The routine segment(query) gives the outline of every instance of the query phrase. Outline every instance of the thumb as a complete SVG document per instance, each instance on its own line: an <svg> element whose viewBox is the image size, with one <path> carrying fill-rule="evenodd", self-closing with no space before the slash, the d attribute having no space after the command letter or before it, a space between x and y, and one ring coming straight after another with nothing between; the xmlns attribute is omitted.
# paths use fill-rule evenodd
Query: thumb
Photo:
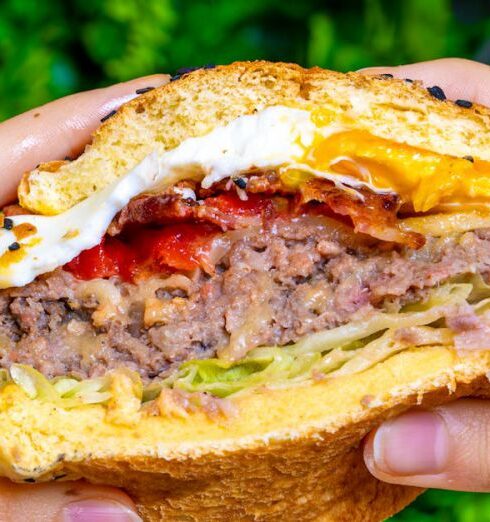
<svg viewBox="0 0 490 522"><path fill-rule="evenodd" d="M141 522L140 518L136 513L135 506L129 497L117 489L103 486L95 486L82 481L71 482L48 483L32 485L19 485L3 479L0 482L0 521L5 522L25 522L31 520L38 522Z"/></svg>
<svg viewBox="0 0 490 522"><path fill-rule="evenodd" d="M465 399L427 411L413 411L402 415L381 425L377 430L370 434L366 442L364 453L365 462L372 475L385 482L422 487L481 492L490 492L490 401Z"/></svg>

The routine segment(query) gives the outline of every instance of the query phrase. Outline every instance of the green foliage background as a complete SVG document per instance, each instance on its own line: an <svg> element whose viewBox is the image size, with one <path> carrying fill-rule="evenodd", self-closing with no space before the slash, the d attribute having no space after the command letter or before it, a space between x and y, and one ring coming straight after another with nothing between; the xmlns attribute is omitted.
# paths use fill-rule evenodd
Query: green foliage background
<svg viewBox="0 0 490 522"><path fill-rule="evenodd" d="M307 0L1 0L0 8L0 120L66 94L154 72L170 72L180 67L209 63L226 63L233 60L262 58L295 61L305 65L318 65L345 71L376 64L395 64L452 55L490 61L490 1L484 0Z"/></svg>
<svg viewBox="0 0 490 522"><path fill-rule="evenodd" d="M490 2L486 0L206 0L1 0L0 8L0 120L69 93L112 83L155 72L171 72L180 67L211 63L226 63L234 60L259 58L293 61L306 65L318 65L343 71L379 64L397 64L448 56L461 56L490 63ZM393 520L400 522L490 522L490 495L430 491Z"/></svg>

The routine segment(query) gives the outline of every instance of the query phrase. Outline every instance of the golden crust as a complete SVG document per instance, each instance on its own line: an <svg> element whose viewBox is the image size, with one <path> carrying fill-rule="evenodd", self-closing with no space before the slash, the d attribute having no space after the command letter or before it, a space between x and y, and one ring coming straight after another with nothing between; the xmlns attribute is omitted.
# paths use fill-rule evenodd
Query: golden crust
<svg viewBox="0 0 490 522"><path fill-rule="evenodd" d="M490 353L483 351L460 357L455 351L444 348L424 348L403 352L360 374L281 390L262 390L232 399L238 410L238 416L216 422L197 412L186 418L145 417L133 427L108 423L103 406L90 406L64 411L46 403L28 399L16 386L8 386L0 393L0 428L3 438L0 468L2 474L16 480L28 478L44 479L68 473L68 477L84 477L93 482L112 484L126 489L136 501L144 520L190 520L268 520L378 521L399 510L421 491L380 483L369 474L363 464L360 444L366 433L386 418L412 407L440 404L461 396L490 394L490 385L486 375L490 367Z"/></svg>
<svg viewBox="0 0 490 522"><path fill-rule="evenodd" d="M420 84L353 73L344 74L317 68L303 69L299 65L259 61L236 63L211 69L195 71L176 81L149 92L125 105L94 133L92 143L79 158L64 165L45 164L24 176L19 188L19 200L24 207L40 213L51 214L59 213L101 188L132 168L156 147L159 153L174 147L187 137L204 135L217 126L225 124L238 117L272 105L283 105L301 107L321 106L331 112L334 119L348 117L358 126L376 135L443 153L459 156L472 155L477 158L490 160L490 110L478 105L466 110L449 101L440 101L429 94Z"/></svg>

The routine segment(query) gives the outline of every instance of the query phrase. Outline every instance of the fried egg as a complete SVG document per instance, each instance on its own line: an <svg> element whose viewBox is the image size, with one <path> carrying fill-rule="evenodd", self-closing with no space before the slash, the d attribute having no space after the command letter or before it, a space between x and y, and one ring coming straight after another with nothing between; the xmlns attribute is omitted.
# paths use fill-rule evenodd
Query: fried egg
<svg viewBox="0 0 490 522"><path fill-rule="evenodd" d="M490 199L490 163L447 156L373 136L365 131L335 123L321 109L309 110L280 106L275 106L241 117L200 137L189 138L173 149L157 156L155 152L146 157L141 163L111 185L64 212L54 216L29 215L13 216L4 221L7 226L0 230L0 288L26 285L37 277L67 263L82 251L99 244L114 216L134 197L144 192L155 191L169 186L182 179L197 178L205 189L226 178L261 169L276 169L289 180L293 172L300 183L303 175L323 177L345 190L357 195L356 189L364 186L376 192L396 192L404 202L411 202L415 211L427 211L441 203L451 204L458 201Z"/></svg>

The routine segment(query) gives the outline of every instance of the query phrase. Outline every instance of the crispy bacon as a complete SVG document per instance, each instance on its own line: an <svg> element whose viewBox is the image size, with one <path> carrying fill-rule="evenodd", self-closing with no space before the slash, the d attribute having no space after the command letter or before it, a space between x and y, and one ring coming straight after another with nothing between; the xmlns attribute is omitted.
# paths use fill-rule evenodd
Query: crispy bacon
<svg viewBox="0 0 490 522"><path fill-rule="evenodd" d="M413 232L404 231L399 228L397 221L397 214L400 204L398 196L394 194L384 193L375 193L363 188L359 190L360 198L322 180L313 180L306 183L300 188L301 194L300 204L305 204L311 201L323 202L336 214L350 217L355 231L369 235L380 240L402 244L416 249L421 247L426 242L423 235Z"/></svg>
<svg viewBox="0 0 490 522"><path fill-rule="evenodd" d="M159 194L144 194L131 200L127 206L114 218L108 230L109 235L114 236L118 234L128 225L163 224L187 221L191 220L195 214L195 201L191 199L182 199L179 195Z"/></svg>
<svg viewBox="0 0 490 522"><path fill-rule="evenodd" d="M159 225L194 221L217 225L224 231L231 229L243 228L260 224L261 217L265 218L271 214L272 200L264 196L251 194L246 201L241 201L235 193L229 192L214 197L210 197L198 203L192 199L184 199L177 194L145 194L133 199L115 218L108 229L108 234L113 236L118 234L128 225Z"/></svg>
<svg viewBox="0 0 490 522"><path fill-rule="evenodd" d="M248 201L241 201L233 190L213 195L211 190L207 190L207 197L199 202L192 199L185 199L179 194L170 191L160 194L145 194L133 199L114 219L108 230L109 235L117 235L127 226L165 224L188 222L201 222L217 225L223 230L242 228L259 224L260 216L266 225L269 218L277 213L278 202L282 199L277 195L285 195L294 193L291 188L284 186L277 175L270 173L261 177L257 176L251 177L247 184ZM389 193L375 193L366 188L359 189L360 196L337 187L330 180L314 179L302 184L296 191L296 204L293 212L298 214L313 210L308 206L313 201L325 205L320 211L350 220L356 232L363 233L384 241L407 245L412 248L419 248L426 242L422 234L400 230L396 217L401 204L397 195ZM197 193L202 196L199 187L194 187Z"/></svg>

